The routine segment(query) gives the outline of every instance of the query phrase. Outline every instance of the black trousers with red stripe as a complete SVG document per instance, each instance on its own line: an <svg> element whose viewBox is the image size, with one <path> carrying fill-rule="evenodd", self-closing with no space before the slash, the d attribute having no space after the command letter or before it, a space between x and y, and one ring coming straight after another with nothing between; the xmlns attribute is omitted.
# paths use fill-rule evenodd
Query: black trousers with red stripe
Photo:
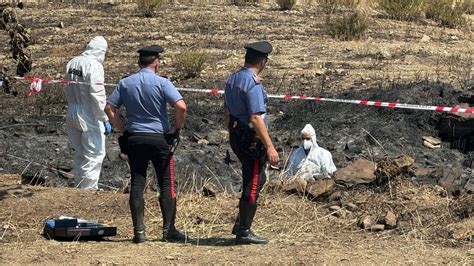
<svg viewBox="0 0 474 266"><path fill-rule="evenodd" d="M136 192L142 195L143 193L146 181L146 174L149 162L150 160L154 167L160 191L160 197L171 198L175 198L174 183L174 162L169 156L169 146L162 134L137 134L129 137L127 146L128 150L128 155L131 171L131 191Z"/></svg>
<svg viewBox="0 0 474 266"><path fill-rule="evenodd" d="M257 146L258 152L250 151L242 141L242 136L237 132L230 131L230 144L233 151L237 156L242 165L242 195L240 200L242 203L255 204L257 201L260 191L265 183L266 179L264 172L264 168L266 161L266 156L265 152L261 147L261 142Z"/></svg>
<svg viewBox="0 0 474 266"><path fill-rule="evenodd" d="M175 200L174 163L169 154L169 146L162 134L145 134L136 133L129 136L127 144L128 155L131 171L130 208L131 207L133 222L136 231L144 230L143 219L143 215L144 201L143 197L146 181L146 175L149 162L151 161L154 167L160 191L160 200Z"/></svg>

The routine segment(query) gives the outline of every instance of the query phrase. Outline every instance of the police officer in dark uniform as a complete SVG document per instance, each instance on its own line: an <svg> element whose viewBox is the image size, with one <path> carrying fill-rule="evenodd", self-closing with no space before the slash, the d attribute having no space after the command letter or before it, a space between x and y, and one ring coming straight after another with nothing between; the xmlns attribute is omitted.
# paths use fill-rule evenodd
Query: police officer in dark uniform
<svg viewBox="0 0 474 266"><path fill-rule="evenodd" d="M174 163L170 151L170 146L179 136L179 131L184 125L186 105L182 97L173 84L167 79L155 74L163 48L157 45L138 49L139 57L138 63L141 69L136 73L120 80L118 85L107 101L105 111L113 125L119 132L125 132L128 137L125 143L131 170L130 206L134 230L133 242L138 243L146 241L144 221L144 201L143 196L146 180L147 169L149 161L153 163L160 190L159 201L163 218L163 241L185 241L187 237L175 228L176 206L176 198L174 174ZM168 121L166 103L175 107L175 125L171 129ZM127 122L125 128L118 114L118 110L123 104L126 108Z"/></svg>
<svg viewBox="0 0 474 266"><path fill-rule="evenodd" d="M225 90L224 113L230 136L230 146L239 159L242 165L242 193L239 203L239 215L232 231L236 236L236 244L267 244L268 240L254 234L250 228L256 212L259 193L265 182L264 167L267 160L273 165L278 164L279 156L272 143L268 130L266 111L267 96L259 76L268 61L268 54L272 52L272 47L269 42L263 41L246 45L245 65L240 70L230 76L226 81Z"/></svg>

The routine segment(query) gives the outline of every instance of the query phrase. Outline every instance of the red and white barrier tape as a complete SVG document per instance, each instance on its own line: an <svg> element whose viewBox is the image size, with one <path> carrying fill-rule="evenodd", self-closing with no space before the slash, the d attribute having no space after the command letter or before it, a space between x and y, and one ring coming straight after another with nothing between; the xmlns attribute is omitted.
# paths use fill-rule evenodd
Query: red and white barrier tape
<svg viewBox="0 0 474 266"><path fill-rule="evenodd" d="M28 95L29 96L30 96L35 93L37 93L41 91L42 87L43 80L38 78L33 78L30 85L30 89Z"/></svg>
<svg viewBox="0 0 474 266"><path fill-rule="evenodd" d="M56 83L65 84L82 84L91 85L88 83L84 82L80 82L63 80L47 79L48 78L41 79L36 77L32 77L26 76L28 77L15 77L15 79L20 80L24 80L33 82L36 80L41 80L43 84L52 84ZM96 83L92 85L116 86L118 84L104 83Z"/></svg>
<svg viewBox="0 0 474 266"><path fill-rule="evenodd" d="M418 110L460 113L474 113L474 109L472 108L449 107L441 106L434 106L410 104L402 103L374 101L341 99L303 96L283 95L278 95L268 94L267 97L272 98L288 100L304 100L321 101L343 103L371 106L395 108ZM90 84L83 82L60 80L41 79L33 77L14 77L18 80L26 80L31 82L29 95L35 92L39 92L41 89L41 84L51 84L55 83L66 84ZM218 94L224 94L224 90L212 89L177 88L179 91ZM115 86L118 84L104 83L97 83L93 85ZM39 85L39 91L38 88L38 83Z"/></svg>
<svg viewBox="0 0 474 266"><path fill-rule="evenodd" d="M435 106L419 105L411 104L388 102L359 100L338 99L334 98L311 97L305 96L279 95L274 95L270 94L266 96L269 98L273 98L289 100L307 100L322 101L354 104L361 105L382 107L397 108L434 111L468 113L474 113L474 108L463 108L453 107ZM224 94L224 90L210 89L202 89L182 88L177 89L181 91L194 92L201 92L215 94Z"/></svg>

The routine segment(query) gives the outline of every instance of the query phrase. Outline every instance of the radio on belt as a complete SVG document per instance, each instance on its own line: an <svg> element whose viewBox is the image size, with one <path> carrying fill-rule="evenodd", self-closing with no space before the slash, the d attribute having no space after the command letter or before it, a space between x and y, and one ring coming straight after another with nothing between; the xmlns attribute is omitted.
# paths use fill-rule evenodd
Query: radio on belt
<svg viewBox="0 0 474 266"><path fill-rule="evenodd" d="M43 232L44 236L50 239L61 240L99 240L105 237L115 236L117 232L117 228L98 223L94 221L90 221L79 219L72 217L62 216L57 219L53 220L47 220L45 223Z"/></svg>

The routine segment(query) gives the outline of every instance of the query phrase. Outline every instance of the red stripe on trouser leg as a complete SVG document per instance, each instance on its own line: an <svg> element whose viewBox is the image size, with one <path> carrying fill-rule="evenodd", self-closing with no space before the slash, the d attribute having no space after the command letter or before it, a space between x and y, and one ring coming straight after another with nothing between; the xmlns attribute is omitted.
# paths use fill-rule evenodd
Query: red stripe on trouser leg
<svg viewBox="0 0 474 266"><path fill-rule="evenodd" d="M175 197L175 184L174 167L174 161L171 157L169 164L170 175L170 179L171 185L170 183L171 195L172 199L176 198Z"/></svg>
<svg viewBox="0 0 474 266"><path fill-rule="evenodd" d="M251 189L250 198L250 203L254 203L255 201L257 191L258 187L259 171L259 164L258 160L254 160L253 175L252 185Z"/></svg>

